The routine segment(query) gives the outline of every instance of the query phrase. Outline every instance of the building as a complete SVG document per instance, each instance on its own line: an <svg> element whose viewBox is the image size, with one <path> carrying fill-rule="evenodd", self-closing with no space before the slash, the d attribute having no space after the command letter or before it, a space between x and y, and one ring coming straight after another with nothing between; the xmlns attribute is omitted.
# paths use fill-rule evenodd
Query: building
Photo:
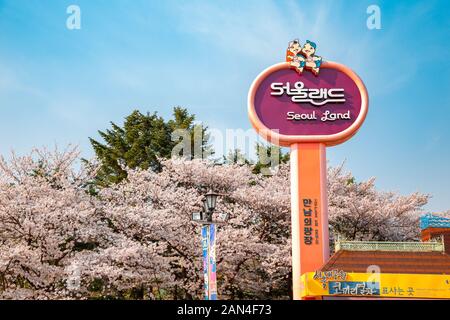
<svg viewBox="0 0 450 320"><path fill-rule="evenodd" d="M428 214L420 218L421 234L422 242L373 242L337 240L335 246L335 252L326 264L318 271L304 274L302 278L302 298L307 299L378 299L382 298L397 299L450 299L450 219Z"/></svg>

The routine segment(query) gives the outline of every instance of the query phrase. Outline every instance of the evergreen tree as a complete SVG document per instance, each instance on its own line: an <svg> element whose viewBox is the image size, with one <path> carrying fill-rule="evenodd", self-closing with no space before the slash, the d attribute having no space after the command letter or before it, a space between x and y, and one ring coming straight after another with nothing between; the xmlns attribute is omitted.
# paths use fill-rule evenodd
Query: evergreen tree
<svg viewBox="0 0 450 320"><path fill-rule="evenodd" d="M228 164L250 165L252 164L252 163L240 149L237 148L233 150L229 150L227 156L223 156L223 163Z"/></svg>
<svg viewBox="0 0 450 320"><path fill-rule="evenodd" d="M281 147L269 144L265 145L257 142L256 147L257 161L253 167L252 172L256 174L260 174L263 168L270 168L273 164L270 159L278 159L278 164L285 163L289 162L290 158L289 152L284 153Z"/></svg>
<svg viewBox="0 0 450 320"><path fill-rule="evenodd" d="M104 131L98 131L104 141L103 143L90 138L91 144L97 157L101 162L101 166L96 178L96 183L103 186L119 182L127 177L125 167L157 171L161 170L160 158L171 158L173 148L181 141L177 140L172 141L172 133L178 129L185 129L190 137L191 147L185 158L200 157L211 152L211 147L208 143L209 137L206 131L207 128L194 123L195 115L189 114L185 108L175 107L173 111L173 119L166 121L155 113L143 114L137 110L133 111L130 115L125 118L123 128L111 121L111 128ZM194 143L200 144L201 155L195 154ZM193 138L197 139L196 143Z"/></svg>

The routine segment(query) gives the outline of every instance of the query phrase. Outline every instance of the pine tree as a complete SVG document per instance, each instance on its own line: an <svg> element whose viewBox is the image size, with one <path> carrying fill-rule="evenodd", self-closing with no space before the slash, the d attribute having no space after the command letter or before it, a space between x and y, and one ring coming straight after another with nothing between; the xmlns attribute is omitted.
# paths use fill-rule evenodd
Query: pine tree
<svg viewBox="0 0 450 320"><path fill-rule="evenodd" d="M249 160L243 152L238 148L229 151L227 155L228 156L223 156L223 163L228 164L248 165L252 164L251 160Z"/></svg>
<svg viewBox="0 0 450 320"><path fill-rule="evenodd" d="M290 159L290 155L289 152L283 152L282 148L274 145L269 144L265 145L257 142L256 147L257 161L253 167L253 173L257 174L261 173L264 168L270 168L273 164L270 160L276 159L278 164L283 163L288 163Z"/></svg>
<svg viewBox="0 0 450 320"><path fill-rule="evenodd" d="M96 178L96 183L102 186L106 186L112 183L118 183L127 177L125 167L134 169L139 168L146 170L161 171L161 165L159 159L164 158L170 158L174 147L180 141L172 141L172 133L178 129L186 129L191 138L191 144L194 145L194 137L196 133L201 135L199 143L201 147L202 154L211 153L211 147L208 143L209 137L206 131L207 128L195 123L195 115L190 115L186 109L179 107L175 107L173 111L173 119L166 122L162 117L158 116L156 112L152 114L143 114L137 110L133 111L130 115L125 118L123 128L112 122L111 123L111 128L104 131L99 131L100 136L104 141L103 143L89 137L92 146L97 157L101 162L101 166ZM185 157L190 158L194 157L194 152L192 151ZM193 146L190 150L194 150Z"/></svg>

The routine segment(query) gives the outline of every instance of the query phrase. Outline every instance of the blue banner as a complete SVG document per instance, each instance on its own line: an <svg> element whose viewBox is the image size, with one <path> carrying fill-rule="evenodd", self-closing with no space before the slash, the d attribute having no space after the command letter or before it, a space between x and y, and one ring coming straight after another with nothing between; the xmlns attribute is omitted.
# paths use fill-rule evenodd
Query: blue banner
<svg viewBox="0 0 450 320"><path fill-rule="evenodd" d="M208 255L209 247L209 226L207 225L203 225L202 228L201 232L202 236L202 248L203 266L204 288L204 294L205 300L209 300L209 253Z"/></svg>
<svg viewBox="0 0 450 320"><path fill-rule="evenodd" d="M209 296L210 300L217 300L217 294L216 261L216 225L211 223L209 233L209 237L209 273Z"/></svg>

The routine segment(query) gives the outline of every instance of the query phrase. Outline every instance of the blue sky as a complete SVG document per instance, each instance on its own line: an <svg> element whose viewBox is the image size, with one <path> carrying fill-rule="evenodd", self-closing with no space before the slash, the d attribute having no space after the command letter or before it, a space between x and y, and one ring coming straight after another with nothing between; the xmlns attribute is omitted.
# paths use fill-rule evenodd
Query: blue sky
<svg viewBox="0 0 450 320"><path fill-rule="evenodd" d="M450 171L449 30L449 1L350 1L182 1L98 0L0 0L0 154L7 154L12 149L24 154L34 146L79 144L85 157L93 155L87 137L98 137L97 130L107 128L109 121L121 122L132 110L155 111L168 118L174 105L183 105L210 127L222 130L229 128L250 129L246 111L246 97L249 86L256 75L268 66L283 60L287 42L293 38L310 39L318 43L318 53L326 60L338 61L354 69L366 83L370 98L369 113L360 133L344 144L328 149L328 158L333 165L346 161L346 166L359 180L376 176L378 189L408 193L419 191L433 196L427 208L433 211L450 210ZM76 3L81 9L81 30L66 29L66 7ZM367 7L372 4L380 5L382 30L370 30L366 27Z"/></svg>

